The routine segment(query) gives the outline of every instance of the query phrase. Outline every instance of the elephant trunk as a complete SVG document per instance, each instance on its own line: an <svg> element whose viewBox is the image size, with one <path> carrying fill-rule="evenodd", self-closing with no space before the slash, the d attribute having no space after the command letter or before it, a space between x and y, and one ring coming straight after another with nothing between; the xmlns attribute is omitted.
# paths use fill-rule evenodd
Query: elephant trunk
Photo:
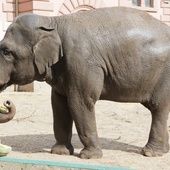
<svg viewBox="0 0 170 170"><path fill-rule="evenodd" d="M16 108L14 104L9 100L8 100L3 103L4 105L9 111L8 113L0 113L0 123L5 123L9 121L13 118L16 113Z"/></svg>

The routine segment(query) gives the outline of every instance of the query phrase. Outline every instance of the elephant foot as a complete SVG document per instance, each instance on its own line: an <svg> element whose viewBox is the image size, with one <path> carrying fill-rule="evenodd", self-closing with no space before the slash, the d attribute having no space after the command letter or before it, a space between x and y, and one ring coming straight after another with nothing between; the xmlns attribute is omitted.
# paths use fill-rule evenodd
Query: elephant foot
<svg viewBox="0 0 170 170"><path fill-rule="evenodd" d="M71 145L68 147L67 147L64 145L55 144L52 148L51 151L52 154L65 155L73 155L74 151L74 149L72 145Z"/></svg>
<svg viewBox="0 0 170 170"><path fill-rule="evenodd" d="M144 156L151 157L155 157L162 156L169 151L169 145L164 146L163 149L159 149L161 148L157 149L153 148L147 145L142 149L142 153Z"/></svg>
<svg viewBox="0 0 170 170"><path fill-rule="evenodd" d="M94 159L101 158L103 154L102 155L102 150L100 148L96 148L93 147L89 148L84 148L80 153L79 157L83 159Z"/></svg>

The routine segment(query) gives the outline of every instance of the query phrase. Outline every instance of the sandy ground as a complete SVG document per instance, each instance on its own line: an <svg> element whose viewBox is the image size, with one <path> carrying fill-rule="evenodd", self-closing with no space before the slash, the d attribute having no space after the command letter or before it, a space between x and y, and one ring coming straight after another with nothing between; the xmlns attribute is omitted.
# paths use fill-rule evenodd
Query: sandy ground
<svg viewBox="0 0 170 170"><path fill-rule="evenodd" d="M0 124L0 135L1 143L12 146L13 150L7 157L15 158L34 159L69 162L76 163L103 165L109 165L117 167L124 167L142 170L146 169L149 170L166 170L170 169L170 152L161 157L148 158L141 155L140 152L142 147L146 144L149 132L151 120L150 112L141 105L139 104L118 103L105 101L98 101L96 105L96 115L98 131L100 142L103 152L103 156L101 159L83 160L77 157L78 153L82 149L82 145L77 135L75 128L74 129L72 144L75 148L75 155L71 156L67 156L53 155L49 153L51 147L55 142L53 134L53 123L51 106L50 101L50 87L44 83L35 82L35 93L11 92L10 88L0 94L0 103L7 99L13 100L17 108L17 113L13 120L5 124Z"/></svg>

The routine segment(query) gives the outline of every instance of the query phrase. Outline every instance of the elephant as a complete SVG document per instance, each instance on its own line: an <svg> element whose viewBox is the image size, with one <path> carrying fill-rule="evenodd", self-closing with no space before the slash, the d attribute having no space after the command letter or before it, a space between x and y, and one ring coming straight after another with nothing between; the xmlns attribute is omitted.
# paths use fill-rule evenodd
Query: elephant
<svg viewBox="0 0 170 170"><path fill-rule="evenodd" d="M143 11L126 7L108 7L59 16L42 16L35 14L24 14L15 18L7 30L4 37L0 43L0 75L2 78L0 81L0 91L13 84L23 85L34 81L34 80L47 82L51 87L51 100L53 115L53 126L56 142L51 149L51 154L68 155L74 155L74 148L71 141L72 137L72 127L74 122L79 137L84 148L79 152L79 157L83 159L101 158L103 154L99 143L99 139L96 126L95 111L95 103L99 100L106 100L120 102L140 103L151 112L152 119L149 137L147 143L142 149L142 155L150 157L161 156L169 151L169 139L167 123L170 105L170 29L167 25Z"/></svg>
<svg viewBox="0 0 170 170"><path fill-rule="evenodd" d="M9 100L5 100L7 101L4 101L3 105L10 111L6 113L0 113L0 123L5 123L11 120L11 118L12 120L16 113L16 108L13 102Z"/></svg>

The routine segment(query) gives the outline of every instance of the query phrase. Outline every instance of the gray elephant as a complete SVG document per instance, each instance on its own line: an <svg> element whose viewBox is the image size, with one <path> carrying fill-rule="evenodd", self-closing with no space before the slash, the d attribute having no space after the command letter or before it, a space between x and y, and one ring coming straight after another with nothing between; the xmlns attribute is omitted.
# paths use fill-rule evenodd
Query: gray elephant
<svg viewBox="0 0 170 170"><path fill-rule="evenodd" d="M72 133L72 125L74 121L80 139L84 147L78 156L85 159L102 157L102 152L99 143L98 134L97 134L94 108L96 101L100 99L121 102L136 102L140 103L149 109L152 115L152 121L150 133L148 141L146 145L142 150L144 155L149 156L160 156L169 151L167 122L170 106L170 28L165 24L142 11L123 7L115 7L99 9L62 16L54 17L47 17L30 14L25 14L16 18L9 27L4 38L0 43L0 76L3 77L0 81L0 89L2 90L12 84L17 84L22 85L36 80L41 81L45 81L51 85L52 89L52 105L54 121L54 132L57 143L52 147L51 152L57 154L66 155L73 154L74 149L71 143Z"/></svg>

